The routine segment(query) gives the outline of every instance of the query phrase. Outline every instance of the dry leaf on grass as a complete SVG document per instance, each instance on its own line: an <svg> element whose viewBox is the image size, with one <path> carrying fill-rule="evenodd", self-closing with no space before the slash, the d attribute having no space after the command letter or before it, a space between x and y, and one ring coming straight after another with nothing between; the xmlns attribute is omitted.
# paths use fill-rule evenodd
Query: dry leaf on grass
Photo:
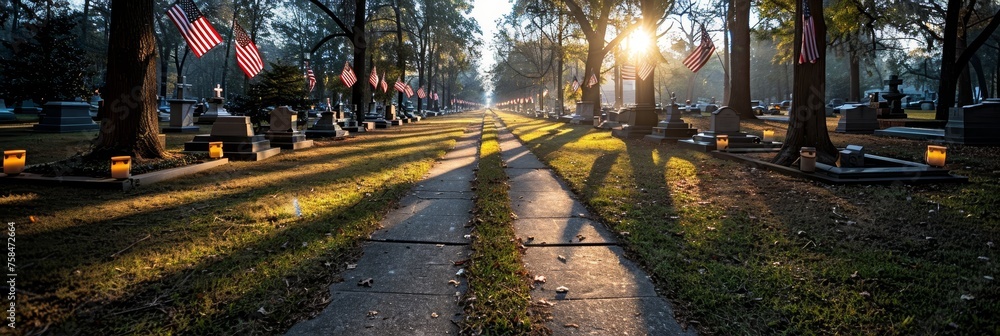
<svg viewBox="0 0 1000 336"><path fill-rule="evenodd" d="M537 275L534 277L534 281L536 282L545 283L546 281L546 277L542 275Z"/></svg>
<svg viewBox="0 0 1000 336"><path fill-rule="evenodd" d="M560 261L565 263L567 259L566 258L565 256L559 255L558 254L557 259Z"/></svg>
<svg viewBox="0 0 1000 336"><path fill-rule="evenodd" d="M571 323L564 324L564 327L569 328L579 328L579 325L577 324L572 323Z"/></svg>
<svg viewBox="0 0 1000 336"><path fill-rule="evenodd" d="M460 282L455 280L449 280L449 282L448 283L455 286L456 287L460 285Z"/></svg>

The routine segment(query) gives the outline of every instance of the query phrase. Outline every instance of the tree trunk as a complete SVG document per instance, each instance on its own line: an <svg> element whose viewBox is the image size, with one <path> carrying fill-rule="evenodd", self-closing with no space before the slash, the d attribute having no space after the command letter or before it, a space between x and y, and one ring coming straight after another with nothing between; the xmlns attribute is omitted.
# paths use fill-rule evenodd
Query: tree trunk
<svg viewBox="0 0 1000 336"><path fill-rule="evenodd" d="M107 118L102 121L101 130L97 139L97 144L89 157L96 160L105 160L114 155L125 155L140 159L162 158L168 155L158 141L158 117L156 107L156 47L153 28L154 5L152 0L112 0L111 5L112 10L111 29L108 48L108 62L104 95L107 102Z"/></svg>
<svg viewBox="0 0 1000 336"><path fill-rule="evenodd" d="M750 35L749 22L750 0L732 0L732 8L736 11L731 14L733 26L729 29L733 35L730 61L731 61L729 102L728 106L734 109L742 119L758 119L750 105L751 98L750 87Z"/></svg>
<svg viewBox="0 0 1000 336"><path fill-rule="evenodd" d="M732 76L735 65L733 63L733 58L738 56L734 54L735 44L730 48L730 34L734 34L734 24L736 12L739 9L734 10L737 1L741 2L744 0L728 0L724 14L725 22L723 29L723 39L724 37L723 50L724 92L722 104L726 106L733 106L729 103L731 102L733 86L733 78ZM742 111L737 110L737 111L743 119ZM736 36L733 36L733 43L735 43Z"/></svg>
<svg viewBox="0 0 1000 336"><path fill-rule="evenodd" d="M949 109L955 105L955 94L957 83L954 73L958 67L955 63L958 52L956 51L957 45L958 26L962 0L949 0L945 18L944 39L942 42L942 54L938 95L938 103L936 107L935 120L948 120L949 114Z"/></svg>
<svg viewBox="0 0 1000 336"><path fill-rule="evenodd" d="M815 23L819 59L814 63L797 64L801 51L802 31L802 5L800 1L796 3L794 46L793 62L794 80L793 100L789 115L789 125L784 144L779 153L772 161L777 164L789 166L799 158L799 150L803 147L816 147L818 161L823 163L832 164L836 161L838 153L837 149L831 142L826 124L825 109L825 91L826 27L823 12L823 0L808 0Z"/></svg>
<svg viewBox="0 0 1000 336"><path fill-rule="evenodd" d="M957 98L958 106L970 105L974 103L973 92L973 88L971 80L970 70L967 64L957 64L957 61L955 70L958 70L958 96ZM964 31L960 32L955 51L960 56L967 47L967 35Z"/></svg>
<svg viewBox="0 0 1000 336"><path fill-rule="evenodd" d="M588 41L588 52L587 61L585 65L585 78L583 78L581 84L582 94L581 101L592 102L597 106L595 109L599 109L601 96L600 87L600 68L605 55L602 51L604 44L602 35L601 41ZM592 86L588 86L592 74L598 77L598 83Z"/></svg>
<svg viewBox="0 0 1000 336"><path fill-rule="evenodd" d="M406 61L403 57L403 41L401 17L398 1L393 1L393 8L396 22L397 62L397 66L400 72L400 78L405 81ZM403 102L405 98L403 92L397 92L397 104L401 109L404 105Z"/></svg>
<svg viewBox="0 0 1000 336"><path fill-rule="evenodd" d="M976 74L977 79L979 86L980 99L984 100L990 97L990 93L989 84L986 78L982 64L980 59L977 55L973 55L970 60L970 64L974 70Z"/></svg>
<svg viewBox="0 0 1000 336"><path fill-rule="evenodd" d="M860 81L860 57L852 46L852 49L849 54L849 69L850 83L849 102L860 102L861 98Z"/></svg>
<svg viewBox="0 0 1000 336"><path fill-rule="evenodd" d="M365 106L368 102L367 95L368 79L371 69L367 67L365 62L367 47L365 32L366 0L356 0L354 22L352 30L354 35L353 45L354 47L354 67L356 72L360 69L361 73L356 73L358 81L353 88L352 93L352 104L357 104L359 110L355 112L355 117L358 122L364 122Z"/></svg>
<svg viewBox="0 0 1000 336"><path fill-rule="evenodd" d="M564 62L565 55L563 47L564 28L562 14L559 14L559 18L558 47L559 49L557 63L557 76L555 88L558 96L556 106L556 115L561 116L563 113L563 109L565 104L564 99L564 81L563 74L565 65Z"/></svg>

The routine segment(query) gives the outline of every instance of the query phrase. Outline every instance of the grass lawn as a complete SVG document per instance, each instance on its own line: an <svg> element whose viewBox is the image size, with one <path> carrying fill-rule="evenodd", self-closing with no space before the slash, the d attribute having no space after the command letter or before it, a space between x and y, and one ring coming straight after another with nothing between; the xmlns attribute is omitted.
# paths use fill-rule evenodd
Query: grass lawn
<svg viewBox="0 0 1000 336"><path fill-rule="evenodd" d="M137 189L129 193L66 188L0 185L0 220L16 222L17 238L19 330L60 334L275 334L321 310L329 300L328 284L337 281L339 272L355 259L361 242L378 226L378 221L447 149L451 148L470 123L480 122L482 114L471 114L433 118L405 126L366 134L345 141L319 142L317 148L285 154L260 162L235 162L211 171ZM87 148L93 134L43 135L0 128L1 143L28 149L29 164L61 159ZM176 150L194 135L168 135L168 149Z"/></svg>
<svg viewBox="0 0 1000 336"><path fill-rule="evenodd" d="M470 289L466 296L467 318L463 327L464 332L473 334L508 335L528 334L532 332L532 321L528 314L530 299L528 279L512 224L513 218L508 191L508 178L504 169L495 121L491 114L485 120L475 187L476 196L475 207L473 250L468 276Z"/></svg>
<svg viewBox="0 0 1000 336"><path fill-rule="evenodd" d="M948 167L970 178L970 184L954 185L829 186L768 172L681 148L675 144L655 145L636 140L623 141L591 127L549 122L507 113L499 114L514 134L561 176L600 219L620 235L631 257L652 273L661 289L683 315L680 322L698 326L702 332L729 335L815 334L1000 334L1000 290L996 284L1000 217L1000 149L949 145ZM835 145L861 144L872 154L921 161L926 142L831 133ZM745 131L759 135L763 129L775 129L778 139L784 138L784 123L755 120L742 122ZM697 128L708 129L708 118L684 117ZM834 129L838 120L830 117L827 128Z"/></svg>

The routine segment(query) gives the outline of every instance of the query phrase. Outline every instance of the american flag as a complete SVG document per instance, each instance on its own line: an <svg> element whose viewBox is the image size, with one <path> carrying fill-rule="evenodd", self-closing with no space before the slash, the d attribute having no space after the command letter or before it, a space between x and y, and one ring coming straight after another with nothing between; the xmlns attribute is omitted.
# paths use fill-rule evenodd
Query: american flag
<svg viewBox="0 0 1000 336"><path fill-rule="evenodd" d="M405 88L405 92L408 98L412 97L414 94L414 92L411 86L407 84Z"/></svg>
<svg viewBox="0 0 1000 336"><path fill-rule="evenodd" d="M238 24L234 22L234 35L236 43L236 56L238 65L248 78L253 78L262 70L264 66L258 49L249 36Z"/></svg>
<svg viewBox="0 0 1000 336"><path fill-rule="evenodd" d="M421 87L417 90L417 94L418 98L423 99L427 97L427 95L423 87Z"/></svg>
<svg viewBox="0 0 1000 336"><path fill-rule="evenodd" d="M814 63L819 59L819 52L817 46L817 39L814 21L810 13L810 8L807 0L803 0L802 5L803 12L802 17L803 21L802 26L802 43L799 61L799 65L807 62Z"/></svg>
<svg viewBox="0 0 1000 336"><path fill-rule="evenodd" d="M354 72L349 63L345 62L345 65L340 76L340 78L343 84L348 87L352 87L357 81L357 78Z"/></svg>
<svg viewBox="0 0 1000 336"><path fill-rule="evenodd" d="M587 83L587 86L588 88L599 83L598 79L596 75L597 74L592 74Z"/></svg>
<svg viewBox="0 0 1000 336"><path fill-rule="evenodd" d="M645 80L652 74L655 69L656 64L648 62L644 62L639 66L638 76L640 79Z"/></svg>
<svg viewBox="0 0 1000 336"><path fill-rule="evenodd" d="M306 69L306 75L308 82L309 87L309 91L312 92L314 89L317 81L313 71L310 67L308 61L304 65Z"/></svg>
<svg viewBox="0 0 1000 336"><path fill-rule="evenodd" d="M702 25L701 30L701 41L699 45L684 61L684 65L694 72L699 71L708 61L716 49L711 38Z"/></svg>
<svg viewBox="0 0 1000 336"><path fill-rule="evenodd" d="M580 83L577 78L575 75L572 83L571 86L571 91L574 92L578 91L580 87Z"/></svg>
<svg viewBox="0 0 1000 336"><path fill-rule="evenodd" d="M406 90L407 86L405 83L401 82L401 78L395 82L394 87L395 90L402 93L406 93Z"/></svg>
<svg viewBox="0 0 1000 336"><path fill-rule="evenodd" d="M199 58L208 51L222 42L222 38L214 28L202 14L191 0L178 0L174 5L169 8L166 14L171 20L182 34L188 45L195 54Z"/></svg>
<svg viewBox="0 0 1000 336"><path fill-rule="evenodd" d="M379 78L377 74L376 67L377 66L373 65L372 70L372 71L369 78L369 83L374 87L372 88L377 89L378 87L379 82Z"/></svg>
<svg viewBox="0 0 1000 336"><path fill-rule="evenodd" d="M381 81L381 85L383 92L383 93L387 93L388 88L388 84L386 81L386 73L383 73L383 75Z"/></svg>
<svg viewBox="0 0 1000 336"><path fill-rule="evenodd" d="M631 65L622 65L620 70L621 72L621 79L624 80L635 80L636 78L636 70L635 66Z"/></svg>

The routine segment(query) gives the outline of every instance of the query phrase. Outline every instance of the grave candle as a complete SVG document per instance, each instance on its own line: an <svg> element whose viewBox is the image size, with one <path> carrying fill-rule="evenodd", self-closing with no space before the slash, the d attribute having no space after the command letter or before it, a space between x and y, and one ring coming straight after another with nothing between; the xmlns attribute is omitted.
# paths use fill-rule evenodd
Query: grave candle
<svg viewBox="0 0 1000 336"><path fill-rule="evenodd" d="M210 158L215 159L217 159L222 158L223 154L223 142L210 142L209 145L209 154Z"/></svg>
<svg viewBox="0 0 1000 336"><path fill-rule="evenodd" d="M925 156L925 160L928 165L936 167L944 167L946 160L946 155L947 147L941 146L932 145L928 145L927 150Z"/></svg>
<svg viewBox="0 0 1000 336"><path fill-rule="evenodd" d="M130 177L131 157L127 156L116 156L111 158L111 172L112 178L119 179L126 179Z"/></svg>
<svg viewBox="0 0 1000 336"><path fill-rule="evenodd" d="M14 176L20 174L24 169L26 157L26 150L4 150L3 172L9 176Z"/></svg>
<svg viewBox="0 0 1000 336"><path fill-rule="evenodd" d="M728 148L729 142L728 135L717 135L716 138L716 146L718 150L722 151L726 151Z"/></svg>
<svg viewBox="0 0 1000 336"><path fill-rule="evenodd" d="M816 147L801 147L800 152L800 170L804 172L815 172L816 155Z"/></svg>
<svg viewBox="0 0 1000 336"><path fill-rule="evenodd" d="M774 141L774 130L768 129L767 129L763 131L763 137L762 141L766 143L769 143Z"/></svg>

